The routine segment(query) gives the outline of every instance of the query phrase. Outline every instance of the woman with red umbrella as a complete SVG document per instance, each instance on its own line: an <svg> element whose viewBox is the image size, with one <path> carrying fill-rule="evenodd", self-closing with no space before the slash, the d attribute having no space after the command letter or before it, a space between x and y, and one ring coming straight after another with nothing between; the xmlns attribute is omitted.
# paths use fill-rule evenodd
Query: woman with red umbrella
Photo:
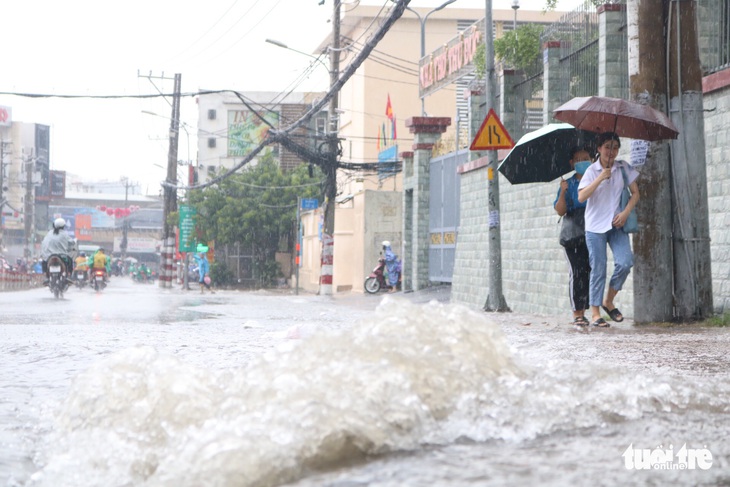
<svg viewBox="0 0 730 487"><path fill-rule="evenodd" d="M587 170L580 182L578 196L579 201L587 203L585 215L586 244L588 248L591 268L589 299L593 326L602 327L611 326L601 317L600 310L601 306L613 321L622 322L624 317L615 305L614 300L628 276L633 265L633 259L628 234L622 228L639 199L639 192L636 178L640 174L625 161L616 159L620 146L620 138L613 132L604 132L596 138L599 157ZM604 300L607 260L606 245L611 247L615 265L607 293ZM623 210L620 209L621 194L626 181L631 192L631 197Z"/></svg>

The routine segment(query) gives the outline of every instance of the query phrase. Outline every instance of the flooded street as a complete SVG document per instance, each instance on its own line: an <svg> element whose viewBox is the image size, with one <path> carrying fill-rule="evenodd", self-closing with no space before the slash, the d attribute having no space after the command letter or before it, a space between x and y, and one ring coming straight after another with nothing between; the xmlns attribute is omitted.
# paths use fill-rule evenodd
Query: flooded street
<svg viewBox="0 0 730 487"><path fill-rule="evenodd" d="M481 313L428 299L435 296L321 296L222 291L214 295L168 291L116 278L103 294L71 290L64 301L55 301L46 289L0 294L0 485L17 486L300 486L664 485L730 485L730 353L730 330L722 328L674 327L634 327L628 320L607 330L573 331L562 317Z"/></svg>

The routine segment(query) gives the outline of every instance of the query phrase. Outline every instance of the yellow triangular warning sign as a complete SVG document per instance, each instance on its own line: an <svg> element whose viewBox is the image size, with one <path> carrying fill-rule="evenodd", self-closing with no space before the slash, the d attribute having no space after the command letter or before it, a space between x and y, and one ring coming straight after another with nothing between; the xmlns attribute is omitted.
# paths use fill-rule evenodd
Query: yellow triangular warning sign
<svg viewBox="0 0 730 487"><path fill-rule="evenodd" d="M514 142L505 128L499 119L494 109L490 109L487 116L478 131L470 146L470 150L487 150L510 149L514 146Z"/></svg>

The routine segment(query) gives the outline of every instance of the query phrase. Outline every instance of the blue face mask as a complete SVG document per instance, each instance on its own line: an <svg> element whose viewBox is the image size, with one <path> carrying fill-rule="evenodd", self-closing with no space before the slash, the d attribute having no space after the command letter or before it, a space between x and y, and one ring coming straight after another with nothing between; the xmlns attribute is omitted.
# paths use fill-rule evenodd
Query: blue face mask
<svg viewBox="0 0 730 487"><path fill-rule="evenodd" d="M574 168L577 174L583 175L593 162L589 161L582 161L574 164Z"/></svg>

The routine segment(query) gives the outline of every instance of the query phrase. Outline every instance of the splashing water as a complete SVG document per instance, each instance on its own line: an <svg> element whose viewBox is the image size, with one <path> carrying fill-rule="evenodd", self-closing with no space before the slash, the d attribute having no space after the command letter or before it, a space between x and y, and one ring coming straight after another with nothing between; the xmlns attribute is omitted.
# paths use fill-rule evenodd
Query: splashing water
<svg viewBox="0 0 730 487"><path fill-rule="evenodd" d="M372 316L343 331L317 330L297 341L288 340L280 347L239 368L215 371L194 367L148 347L130 348L108 357L77 377L57 418L56 431L49 440L46 466L32 477L32 486L160 485L165 486L232 485L269 486L295 480L313 471L320 471L396 451L413 451L428 445L448 445L465 438L476 441L500 440L519 442L560 431L634 419L650 412L667 412L691 407L727 413L730 387L716 384L700 389L680 381L633 374L628 382L625 370L587 365L567 371L557 364L537 369L513 355L499 327L480 314L461 306L432 303L420 306L387 296Z"/></svg>

